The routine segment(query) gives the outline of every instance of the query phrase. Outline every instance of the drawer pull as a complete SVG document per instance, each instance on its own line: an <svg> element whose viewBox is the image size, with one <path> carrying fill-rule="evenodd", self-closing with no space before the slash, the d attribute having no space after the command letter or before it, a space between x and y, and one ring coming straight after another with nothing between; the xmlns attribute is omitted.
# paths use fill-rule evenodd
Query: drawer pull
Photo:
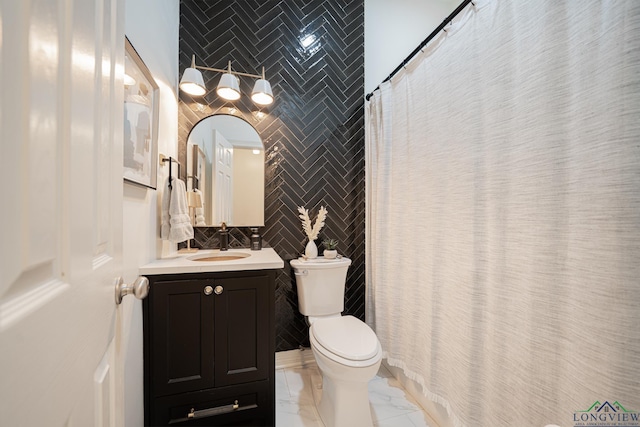
<svg viewBox="0 0 640 427"><path fill-rule="evenodd" d="M234 404L227 405L218 407L195 411L195 409L191 407L191 411L187 415L187 419L194 419L206 417L223 414L235 411L239 409L238 400L235 400ZM254 404L253 407L257 407ZM250 409L248 408L242 408L245 409Z"/></svg>

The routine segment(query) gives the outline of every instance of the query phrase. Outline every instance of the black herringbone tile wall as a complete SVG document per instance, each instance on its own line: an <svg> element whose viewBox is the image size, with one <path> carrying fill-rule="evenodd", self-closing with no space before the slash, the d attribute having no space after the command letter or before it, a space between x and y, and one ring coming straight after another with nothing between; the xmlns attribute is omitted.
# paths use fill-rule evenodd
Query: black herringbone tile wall
<svg viewBox="0 0 640 427"><path fill-rule="evenodd" d="M276 99L270 108L257 109L249 97L253 82L250 78L241 78L242 99L232 103L219 99L214 90L220 74L203 71L209 93L200 99L180 93L179 120L180 161L186 165L186 139L191 128L200 119L214 113L234 114L252 123L262 137L266 147L265 217L263 236L285 261L285 269L278 275L276 295L276 347L279 352L309 345L307 325L298 310L295 281L288 262L303 252L306 241L298 218L297 207L304 206L311 210L313 220L321 204L329 209L328 217L317 243L326 237L339 239L339 252L354 260L347 279L345 312L364 320L365 267L364 262L364 79L364 0L351 1L297 0L219 0L215 1L183 0L180 5L180 74L190 63L192 54L196 55L197 64L223 69L231 59L234 70L257 74L264 65ZM210 242L215 230L200 230L195 237Z"/></svg>

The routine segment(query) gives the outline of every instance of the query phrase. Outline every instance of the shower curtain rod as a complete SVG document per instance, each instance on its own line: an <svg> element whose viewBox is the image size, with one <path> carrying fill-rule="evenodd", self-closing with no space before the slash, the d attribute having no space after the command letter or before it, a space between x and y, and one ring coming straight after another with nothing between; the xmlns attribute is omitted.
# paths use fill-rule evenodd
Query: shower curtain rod
<svg viewBox="0 0 640 427"><path fill-rule="evenodd" d="M398 72L405 66L409 63L409 61L425 47L429 41L435 37L440 31L444 29L447 24L470 3L474 4L472 0L465 0L430 34L397 68L392 71L390 75L385 78L380 84L384 83L388 81ZM375 91L379 89L381 85L378 85L372 92L366 95L366 100L368 101Z"/></svg>

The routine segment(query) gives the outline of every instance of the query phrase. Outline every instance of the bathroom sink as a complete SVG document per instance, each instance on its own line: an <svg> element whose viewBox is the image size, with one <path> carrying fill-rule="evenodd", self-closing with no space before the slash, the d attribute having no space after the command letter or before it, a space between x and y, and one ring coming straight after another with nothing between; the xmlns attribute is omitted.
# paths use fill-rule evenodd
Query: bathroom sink
<svg viewBox="0 0 640 427"><path fill-rule="evenodd" d="M236 253L212 253L200 255L197 255L187 258L192 261L205 262L212 262L233 261L242 259L252 256L250 254L240 252Z"/></svg>

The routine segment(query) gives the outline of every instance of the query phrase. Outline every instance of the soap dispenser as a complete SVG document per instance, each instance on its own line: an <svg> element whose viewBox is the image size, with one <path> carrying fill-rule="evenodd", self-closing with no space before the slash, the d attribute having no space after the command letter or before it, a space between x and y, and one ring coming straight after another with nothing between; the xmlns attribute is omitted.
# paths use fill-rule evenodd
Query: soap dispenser
<svg viewBox="0 0 640 427"><path fill-rule="evenodd" d="M262 239L259 233L259 228L257 227L251 227L250 229L252 233L250 238L251 244L251 250L257 251L262 249Z"/></svg>

